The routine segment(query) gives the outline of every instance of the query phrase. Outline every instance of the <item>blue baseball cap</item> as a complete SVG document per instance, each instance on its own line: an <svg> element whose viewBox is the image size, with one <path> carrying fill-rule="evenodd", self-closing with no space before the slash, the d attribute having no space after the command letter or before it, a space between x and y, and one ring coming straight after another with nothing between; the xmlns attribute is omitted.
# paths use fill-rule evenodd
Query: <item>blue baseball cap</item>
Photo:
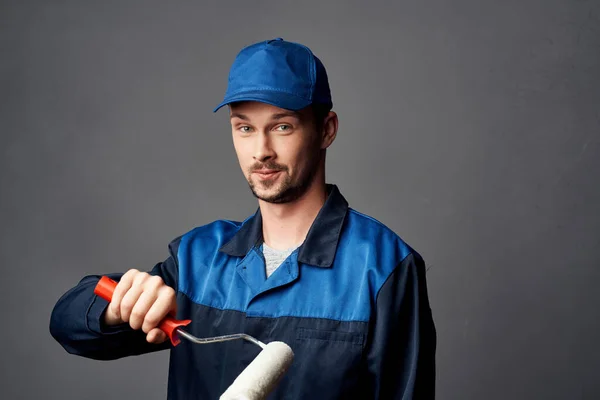
<svg viewBox="0 0 600 400"><path fill-rule="evenodd" d="M256 101L266 103L285 109L296 111L313 104L321 104L331 109L333 105L326 70L322 63L312 52L309 48L301 44L285 41L281 38L276 38L247 46L240 51L234 61L229 74L227 90L224 99L214 110L215 113L222 107L234 102L245 101Z"/></svg>

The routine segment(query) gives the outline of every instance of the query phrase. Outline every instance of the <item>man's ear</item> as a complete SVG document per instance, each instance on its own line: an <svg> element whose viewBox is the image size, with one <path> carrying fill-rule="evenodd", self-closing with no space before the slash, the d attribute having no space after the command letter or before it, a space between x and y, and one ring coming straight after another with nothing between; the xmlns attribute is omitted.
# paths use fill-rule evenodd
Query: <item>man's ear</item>
<svg viewBox="0 0 600 400"><path fill-rule="evenodd" d="M326 149L332 144L335 139L337 135L338 127L338 117L336 113L332 111L330 111L323 121L322 128L322 138L321 149Z"/></svg>

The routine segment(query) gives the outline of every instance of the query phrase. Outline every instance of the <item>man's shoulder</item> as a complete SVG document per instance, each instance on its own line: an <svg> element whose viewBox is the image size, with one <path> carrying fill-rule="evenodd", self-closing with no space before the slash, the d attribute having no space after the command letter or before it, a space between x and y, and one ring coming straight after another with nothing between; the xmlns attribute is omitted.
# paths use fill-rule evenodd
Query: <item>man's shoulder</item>
<svg viewBox="0 0 600 400"><path fill-rule="evenodd" d="M349 218L354 220L355 223L361 224L373 229L379 230L383 233L393 235L397 235L392 229L382 222L374 217L363 212L357 210L353 208L349 207L348 210L348 214Z"/></svg>
<svg viewBox="0 0 600 400"><path fill-rule="evenodd" d="M344 236L347 242L360 243L360 246L366 250L371 249L376 249L379 251L386 250L394 253L399 252L397 255L403 258L412 253L415 257L422 257L404 238L388 225L370 215L364 213L352 208L348 209L347 223Z"/></svg>
<svg viewBox="0 0 600 400"><path fill-rule="evenodd" d="M356 226L362 229L358 230L353 233L367 232L371 235L376 234L373 238L375 240L382 240L399 241L404 242L400 235L389 226L375 217L359 211L353 208L348 208L348 222L352 227Z"/></svg>
<svg viewBox="0 0 600 400"><path fill-rule="evenodd" d="M246 220L240 221L225 219L217 219L203 225L197 226L182 234L176 238L171 242L171 245L175 244L177 248L181 243L190 244L201 241L204 245L203 248L207 248L207 244L212 242L216 247L227 241L238 232Z"/></svg>
<svg viewBox="0 0 600 400"><path fill-rule="evenodd" d="M198 237L219 236L219 237L232 235L239 231L246 220L242 221L238 221L226 219L218 219L211 222L195 227L181 236L189 239Z"/></svg>

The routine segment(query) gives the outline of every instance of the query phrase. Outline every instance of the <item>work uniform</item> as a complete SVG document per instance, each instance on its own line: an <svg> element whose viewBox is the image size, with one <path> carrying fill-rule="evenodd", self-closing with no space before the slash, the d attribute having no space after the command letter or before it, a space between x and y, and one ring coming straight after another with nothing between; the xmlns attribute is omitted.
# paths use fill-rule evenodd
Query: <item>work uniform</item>
<svg viewBox="0 0 600 400"><path fill-rule="evenodd" d="M291 347L295 355L292 365L269 399L433 399L435 391L435 361L436 333L428 299L424 262L420 255L383 224L352 209L335 185L328 185L328 198L312 225L304 242L267 279L264 258L260 250L263 242L260 210L243 222L221 220L196 228L172 241L169 246L170 256L152 269L151 274L159 276L177 292L177 318L193 320L185 329L197 337L209 337L244 332L264 342L283 341ZM160 345L147 343L143 332L133 330L126 324L114 327L105 326L102 321L108 303L92 293L100 276L88 276L59 300L52 314L50 328L52 335L68 352L89 358L107 360L170 348L168 399L217 399L262 349L245 340L199 345L182 340L175 348L168 341ZM117 281L122 274L110 274Z"/></svg>

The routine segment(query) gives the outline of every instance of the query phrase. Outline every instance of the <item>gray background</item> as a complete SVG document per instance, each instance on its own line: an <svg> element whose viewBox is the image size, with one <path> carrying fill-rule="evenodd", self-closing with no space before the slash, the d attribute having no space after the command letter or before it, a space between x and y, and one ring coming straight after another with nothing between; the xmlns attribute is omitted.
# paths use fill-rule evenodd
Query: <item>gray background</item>
<svg viewBox="0 0 600 400"><path fill-rule="evenodd" d="M102 363L68 355L48 334L49 315L56 300L86 274L149 268L167 256L167 242L194 227L220 218L243 219L257 207L239 170L231 142L226 112L211 113L224 94L229 66L241 46L278 36L308 45L324 61L329 73L341 130L328 155L328 181L337 183L353 207L386 223L423 255L430 266L428 276L431 302L438 331L438 399L600 399L599 315L600 233L600 2L544 0L496 1L485 0L367 2L205 1L19 1L0 1L0 112L1 152L0 242L2 277L0 285L3 306L1 399L162 399L166 398L167 352Z"/></svg>

